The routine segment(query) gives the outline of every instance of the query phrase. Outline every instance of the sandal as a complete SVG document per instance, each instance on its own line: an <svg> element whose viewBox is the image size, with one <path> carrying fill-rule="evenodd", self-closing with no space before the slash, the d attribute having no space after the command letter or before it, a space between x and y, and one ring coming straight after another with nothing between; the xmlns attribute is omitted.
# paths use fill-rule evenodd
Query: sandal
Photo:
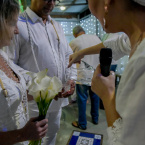
<svg viewBox="0 0 145 145"><path fill-rule="evenodd" d="M72 121L72 126L73 126L80 129L84 130L88 129L85 127L85 128L80 126L78 122L79 121L74 121L73 123Z"/></svg>

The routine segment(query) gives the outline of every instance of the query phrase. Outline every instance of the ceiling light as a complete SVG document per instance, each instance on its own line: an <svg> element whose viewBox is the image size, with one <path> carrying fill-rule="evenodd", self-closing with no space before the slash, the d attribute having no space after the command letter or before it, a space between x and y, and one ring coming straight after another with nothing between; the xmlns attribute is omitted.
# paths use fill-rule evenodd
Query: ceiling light
<svg viewBox="0 0 145 145"><path fill-rule="evenodd" d="M66 7L62 6L60 8L62 11L66 9Z"/></svg>

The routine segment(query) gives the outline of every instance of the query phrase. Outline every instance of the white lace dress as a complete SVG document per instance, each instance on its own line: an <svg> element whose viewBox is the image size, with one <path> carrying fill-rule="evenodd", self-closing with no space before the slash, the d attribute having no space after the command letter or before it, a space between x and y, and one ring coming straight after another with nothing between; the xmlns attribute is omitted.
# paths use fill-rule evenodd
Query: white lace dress
<svg viewBox="0 0 145 145"><path fill-rule="evenodd" d="M145 145L145 93L145 38L141 43L137 48L137 49L129 61L122 76L117 93L116 100L116 108L121 117L117 120L114 123L113 127L109 127L107 130L109 139L108 141L108 145ZM120 52L119 50L118 53Z"/></svg>
<svg viewBox="0 0 145 145"><path fill-rule="evenodd" d="M17 83L11 79L7 77L5 73L1 70L0 71L0 77L2 81L4 86L8 93L8 97L5 97L2 89L0 84L0 131L6 132L7 131L19 129L23 127L26 124L27 120L26 112L24 108L26 107L27 100L25 96L26 94L26 87L24 78L20 75L17 70L17 66L15 65L9 60L8 59L5 53L0 50L0 54L4 56L4 58L8 61L9 65L12 69L18 76L20 81L20 83ZM28 143L29 142L25 142L21 143L17 143L16 145L27 145ZM22 102L23 100L24 104L22 104Z"/></svg>

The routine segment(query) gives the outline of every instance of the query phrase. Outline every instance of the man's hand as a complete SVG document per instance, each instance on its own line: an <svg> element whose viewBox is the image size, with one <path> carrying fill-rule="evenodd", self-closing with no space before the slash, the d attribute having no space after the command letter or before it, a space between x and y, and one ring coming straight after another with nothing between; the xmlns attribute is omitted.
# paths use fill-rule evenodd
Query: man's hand
<svg viewBox="0 0 145 145"><path fill-rule="evenodd" d="M64 90L63 97L66 98L73 94L75 90L75 82L73 80L69 80L67 84L70 86L70 89L67 91Z"/></svg>
<svg viewBox="0 0 145 145"><path fill-rule="evenodd" d="M75 89L75 82L73 80L69 80L67 83L66 87L70 87L70 89L68 90L64 90L66 89L65 86L62 90L62 92L59 92L58 95L56 95L54 99L57 100L59 99L57 98L66 98L73 94Z"/></svg>
<svg viewBox="0 0 145 145"><path fill-rule="evenodd" d="M59 91L58 96L57 94L54 98L57 102L58 98L63 98L62 92L64 91L60 92Z"/></svg>

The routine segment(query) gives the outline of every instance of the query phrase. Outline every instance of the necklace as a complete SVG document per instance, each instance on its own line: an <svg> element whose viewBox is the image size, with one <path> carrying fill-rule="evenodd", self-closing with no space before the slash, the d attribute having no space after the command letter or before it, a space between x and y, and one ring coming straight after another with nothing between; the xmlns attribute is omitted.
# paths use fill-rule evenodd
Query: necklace
<svg viewBox="0 0 145 145"><path fill-rule="evenodd" d="M13 71L10 67L7 62L0 53L0 68L7 76L8 77L14 81L19 82L19 80L15 73Z"/></svg>
<svg viewBox="0 0 145 145"><path fill-rule="evenodd" d="M60 77L61 71L61 59L60 46L60 39L58 33L52 20L50 21L54 29L57 36L58 44L58 52L59 60L59 64L57 70L58 68L57 74L58 72L57 76L61 79L61 75Z"/></svg>

